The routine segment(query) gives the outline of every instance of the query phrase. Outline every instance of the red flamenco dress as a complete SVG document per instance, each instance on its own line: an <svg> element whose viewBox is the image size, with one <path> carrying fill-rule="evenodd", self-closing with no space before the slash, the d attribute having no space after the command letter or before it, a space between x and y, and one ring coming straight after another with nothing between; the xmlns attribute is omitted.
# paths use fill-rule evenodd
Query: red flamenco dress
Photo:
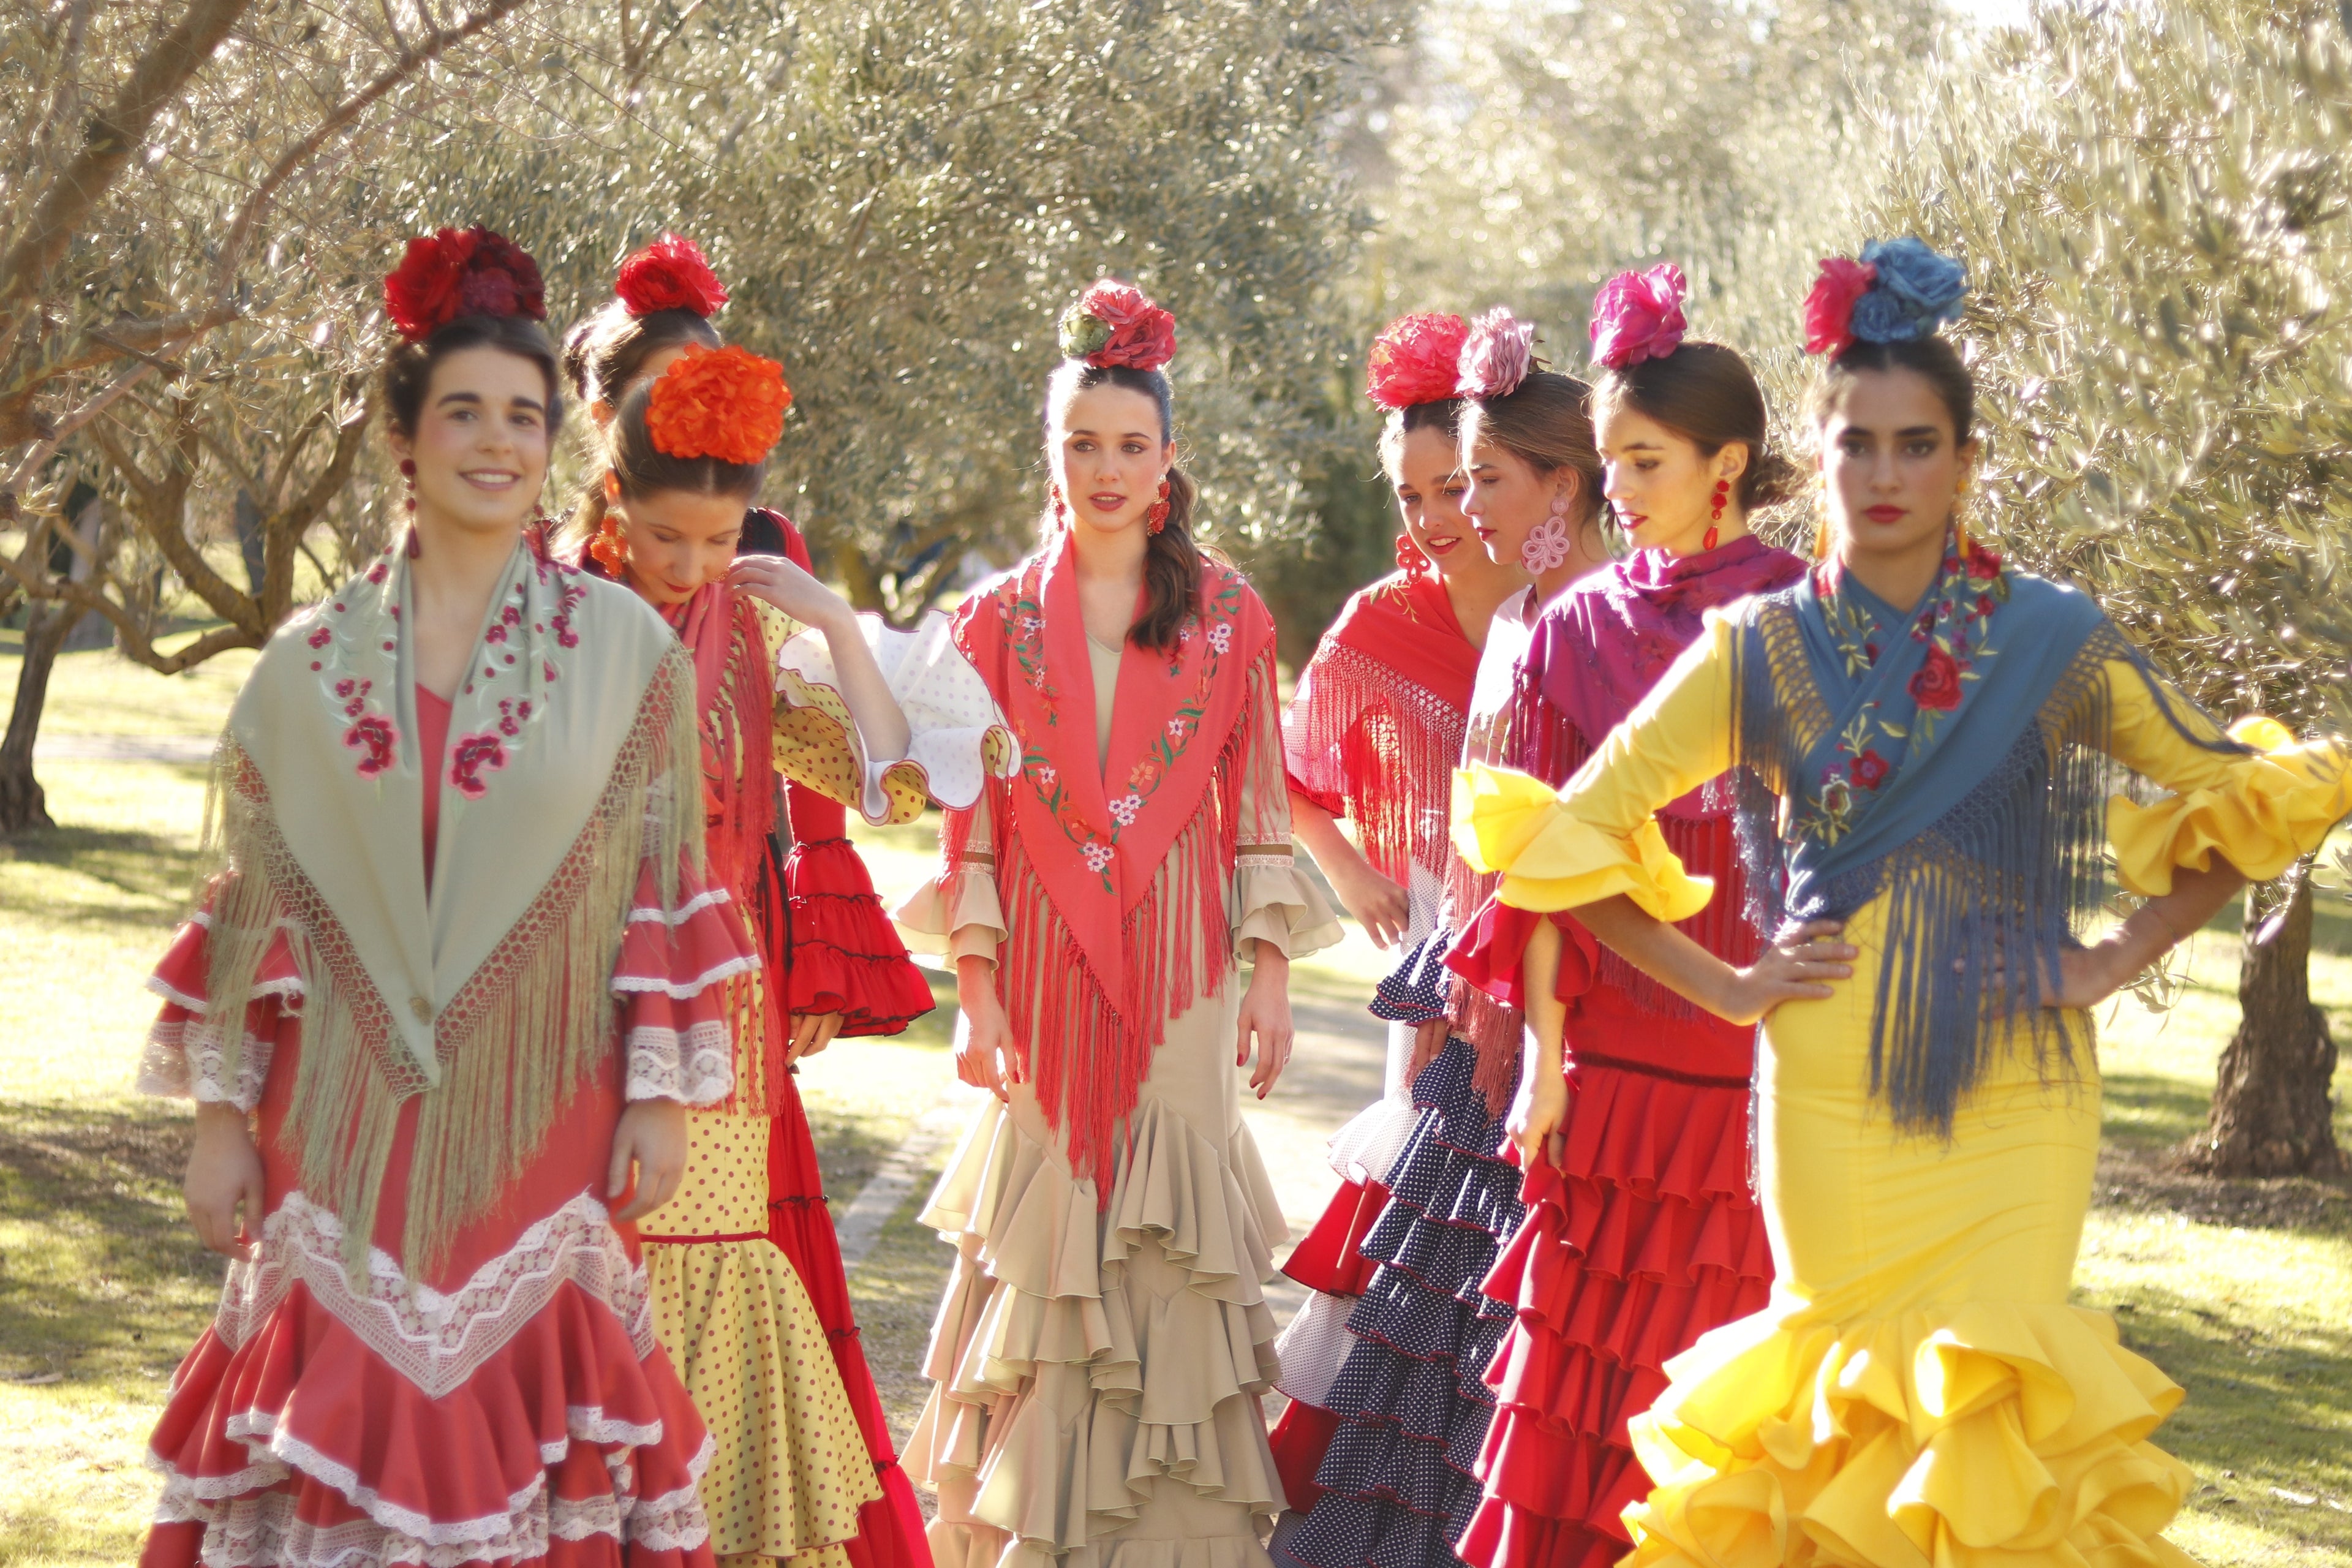
<svg viewBox="0 0 2352 1568"><path fill-rule="evenodd" d="M1627 1426L1668 1384L1662 1366L1711 1328L1763 1309L1773 1274L1763 1218L1750 1182L1749 1105L1756 1030L1705 1014L1632 968L1568 915L1556 916L1564 936L1557 994L1566 1006L1564 1158L1523 1173L1526 1221L1497 1258L1483 1289L1515 1310L1513 1326L1485 1374L1498 1405L1475 1466L1482 1497L1455 1552L1474 1568L1601 1568L1632 1550L1620 1513L1653 1488L1629 1445ZM1515 722L1531 773L1562 784L1694 636L1706 609L1799 575L1801 563L1747 538L1712 552L1678 559L1648 550L1585 581L1544 616L1520 670ZM1752 963L1760 941L1748 921L1733 815L1738 781L1727 775L1660 815L1666 841L1693 874L1717 879L1717 897L1681 929L1730 963ZM1452 968L1497 1001L1523 1005L1522 955L1539 916L1489 901L1448 956Z"/></svg>
<svg viewBox="0 0 2352 1568"><path fill-rule="evenodd" d="M668 901L649 862L632 901L614 981L621 1041L555 1113L549 1134L490 1212L459 1228L429 1280L409 1279L400 1259L421 1096L403 1103L375 1216L369 1263L354 1279L337 1215L299 1191L289 1113L303 1047L306 986L286 932L277 934L257 969L240 1051L203 1025L214 921L203 911L182 928L151 983L167 999L152 1036L142 1087L255 1110L269 1208L255 1258L231 1265L218 1314L180 1366L151 1446L165 1481L142 1561L147 1568L298 1563L363 1568L381 1563L656 1566L712 1563L697 1479L710 1453L707 1431L656 1340L646 1278L632 1227L611 1224L604 1200L606 1164L625 1097L713 1100L728 1091L725 1056L695 1048L722 1027L722 981L757 963L732 910L684 869ZM415 705L426 780L440 777L452 708L418 689ZM429 878L440 796L425 789L424 838Z"/></svg>
<svg viewBox="0 0 2352 1568"><path fill-rule="evenodd" d="M1283 727L1288 788L1332 815L1353 822L1359 847L1372 868L1408 889L1407 950L1425 942L1436 928L1445 882L1455 859L1446 834L1453 772L1460 757L1480 652L1463 633L1442 579L1399 572L1353 595L1303 672ZM1340 1183L1318 1220L1283 1266L1283 1274L1313 1292L1277 1341L1278 1388L1290 1401L1269 1437L1291 1510L1304 1514L1321 1494L1314 1479L1341 1419L1328 1407L1330 1390L1355 1342L1347 1323L1378 1267L1359 1249L1390 1203L1386 1179L1418 1124L1414 1025L1390 1021L1382 1098L1354 1117L1329 1142L1329 1159Z"/></svg>

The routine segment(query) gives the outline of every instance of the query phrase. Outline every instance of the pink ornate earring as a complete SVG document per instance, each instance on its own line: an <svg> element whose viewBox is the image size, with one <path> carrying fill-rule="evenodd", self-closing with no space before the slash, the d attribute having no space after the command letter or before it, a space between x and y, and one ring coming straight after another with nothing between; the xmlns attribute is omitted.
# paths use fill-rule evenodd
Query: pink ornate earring
<svg viewBox="0 0 2352 1568"><path fill-rule="evenodd" d="M1520 549L1520 561L1527 570L1538 575L1557 569L1565 563L1571 551L1572 540L1567 515L1570 503L1567 496L1556 494L1552 500L1549 518L1529 531Z"/></svg>
<svg viewBox="0 0 2352 1568"><path fill-rule="evenodd" d="M1431 570L1433 563L1416 544L1408 531L1395 535L1395 563L1408 580L1417 580Z"/></svg>
<svg viewBox="0 0 2352 1568"><path fill-rule="evenodd" d="M1066 504L1057 485L1048 485L1053 517L1057 527L1066 528L1068 524Z"/></svg>
<svg viewBox="0 0 2352 1568"><path fill-rule="evenodd" d="M1156 499L1147 511L1148 532L1155 536L1163 531L1170 514L1170 482L1164 478L1158 489Z"/></svg>

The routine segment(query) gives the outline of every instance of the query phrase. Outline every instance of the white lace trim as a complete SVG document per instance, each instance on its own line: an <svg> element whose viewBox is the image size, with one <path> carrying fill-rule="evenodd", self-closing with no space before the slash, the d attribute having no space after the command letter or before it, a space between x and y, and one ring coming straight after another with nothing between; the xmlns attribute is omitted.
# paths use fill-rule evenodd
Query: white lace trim
<svg viewBox="0 0 2352 1568"><path fill-rule="evenodd" d="M444 1523L423 1521L412 1511L365 1502L326 1472L342 1469L307 1451L286 1457L305 1472L342 1492L371 1517L321 1529L297 1517L298 1494L257 1489L289 1478L287 1464L271 1464L270 1474L225 1502L197 1498L191 1479L165 1468L166 1483L153 1517L158 1524L194 1522L205 1527L201 1559L210 1568L384 1568L399 1563L437 1568L544 1557L550 1539L578 1542L600 1535L654 1552L690 1552L709 1540L708 1519L694 1485L648 1499L632 1498L625 1489L627 1459L608 1455L617 1482L613 1492L579 1500L547 1496L543 1473L518 1497L507 1516ZM698 1479L707 1468L715 1447L708 1436L688 1467ZM419 1524L414 1529L386 1520L385 1515Z"/></svg>
<svg viewBox="0 0 2352 1568"><path fill-rule="evenodd" d="M231 1103L248 1113L257 1106L274 1049L274 1040L245 1032L234 1090L226 1082L225 1036L220 1029L195 1024L160 1020L150 1026L136 1083L137 1092L162 1097L192 1098L199 1102Z"/></svg>
<svg viewBox="0 0 2352 1568"><path fill-rule="evenodd" d="M678 927L702 910L730 903L730 895L724 888L713 888L698 894L677 909L667 911L655 906L632 907L627 917L628 923L645 923L658 922L671 928Z"/></svg>
<svg viewBox="0 0 2352 1568"><path fill-rule="evenodd" d="M728 1023L718 1019L692 1023L684 1033L660 1026L634 1026L627 1032L627 1068L625 1098L629 1101L667 1098L689 1106L711 1105L724 1099L733 1089L732 1040Z"/></svg>
<svg viewBox="0 0 2352 1568"><path fill-rule="evenodd" d="M712 984L738 974L760 968L760 960L756 952L730 958L693 978L682 982L668 976L645 976L616 974L611 983L614 994L660 993L678 1001L690 1000Z"/></svg>
<svg viewBox="0 0 2352 1568"><path fill-rule="evenodd" d="M335 1215L296 1191L267 1219L255 1259L231 1263L214 1328L232 1351L242 1346L285 1298L298 1277L319 1303L428 1397L439 1398L461 1385L548 1304L560 1287L571 1283L614 1311L641 1357L651 1354L655 1342L648 1279L643 1266L630 1259L602 1204L585 1192L523 1231L507 1251L483 1263L460 1289L446 1294L409 1279L391 1255L371 1247L364 1293L348 1279L341 1259L342 1226Z"/></svg>

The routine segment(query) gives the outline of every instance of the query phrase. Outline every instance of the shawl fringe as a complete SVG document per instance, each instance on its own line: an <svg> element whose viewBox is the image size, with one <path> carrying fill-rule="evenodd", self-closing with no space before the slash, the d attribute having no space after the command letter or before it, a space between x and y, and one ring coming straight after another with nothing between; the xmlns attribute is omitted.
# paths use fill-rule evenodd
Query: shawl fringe
<svg viewBox="0 0 2352 1568"><path fill-rule="evenodd" d="M432 1278L461 1228L486 1214L542 1147L558 1110L616 1047L611 976L645 856L655 856L661 898L675 906L681 864L703 862L703 805L691 660L674 647L655 671L598 803L547 885L436 1018L436 1089L397 1047L389 1004L375 989L342 926L284 843L261 773L232 738L222 741L207 806L206 846L225 867L214 878L206 1026L220 1030L233 1075L259 964L278 928L286 924L304 988L301 1049L286 1123L301 1186L341 1221L347 1268L363 1269L403 1106L422 1095L408 1184L401 1260L413 1277Z"/></svg>
<svg viewBox="0 0 2352 1568"><path fill-rule="evenodd" d="M1870 1057L1873 1091L1885 1101L1899 1131L1949 1136L1958 1105L2022 1036L2044 1080L2075 1081L2074 1053L2092 1043L2088 1015L2042 1005L2044 987L2083 921L2103 903L2105 867L2105 803L2119 784L2119 768L2103 751L2113 726L2109 661L2127 662L2158 696L2160 708L2184 737L2209 750L2237 749L2201 711L2182 710L2130 642L2104 619L2088 637L2007 755L1942 817L1888 854L1829 879L1800 907L1790 905L1778 796L1790 793L1804 759L1832 721L1811 676L1794 615L1764 602L1735 639L1734 731L1738 758L1761 775L1763 787L1742 793L1740 833L1748 895L1764 929L1777 931L1811 919L1846 919L1883 892L1888 897L1884 964L1874 999Z"/></svg>
<svg viewBox="0 0 2352 1568"><path fill-rule="evenodd" d="M1451 856L1447 827L1451 775L1462 752L1465 715L1461 709L1401 675L1395 668L1352 647L1330 643L1318 651L1311 675L1285 717L1285 749L1302 794L1343 801L1366 860L1382 875L1410 887L1412 867L1418 865L1442 882Z"/></svg>
<svg viewBox="0 0 2352 1568"><path fill-rule="evenodd" d="M991 780L989 790L996 878L1007 933L1000 956L999 986L1023 1067L1050 1124L1065 1131L1072 1171L1095 1183L1097 1208L1108 1206L1128 1134L1126 1127L1170 1020L1203 999L1223 997L1234 972L1226 889L1237 854L1245 743L1263 705L1276 699L1274 659L1271 644L1249 666L1248 693L1219 750L1207 789L1154 873L1147 892L1122 918L1120 942L1128 961L1125 994L1110 995L1039 876L1023 836L1013 830L1012 780ZM974 812L949 811L942 835L945 876L952 876L971 844Z"/></svg>

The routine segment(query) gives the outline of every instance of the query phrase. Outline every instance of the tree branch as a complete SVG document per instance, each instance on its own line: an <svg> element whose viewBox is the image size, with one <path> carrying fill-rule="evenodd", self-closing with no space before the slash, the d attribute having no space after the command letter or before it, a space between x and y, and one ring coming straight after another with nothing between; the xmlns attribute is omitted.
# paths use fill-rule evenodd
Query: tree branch
<svg viewBox="0 0 2352 1568"><path fill-rule="evenodd" d="M0 491L0 500L11 500L22 494L31 479L54 456L64 441L81 429L149 375L155 368L152 363L142 363L128 369L83 406L50 426L50 435L26 453Z"/></svg>
<svg viewBox="0 0 2352 1568"><path fill-rule="evenodd" d="M247 197L224 240L215 269L215 292L225 299L256 226L272 203L278 189L331 140L352 125L365 111L452 47L497 24L526 0L488 0L487 7L454 27L437 30L403 52L369 84L337 105L313 129L287 150Z"/></svg>
<svg viewBox="0 0 2352 1568"><path fill-rule="evenodd" d="M0 342L13 336L26 306L40 294L48 274L80 229L86 216L112 186L158 115L213 55L251 0L192 0L178 24L141 57L114 102L89 121L80 153L51 181L19 237L0 258Z"/></svg>

